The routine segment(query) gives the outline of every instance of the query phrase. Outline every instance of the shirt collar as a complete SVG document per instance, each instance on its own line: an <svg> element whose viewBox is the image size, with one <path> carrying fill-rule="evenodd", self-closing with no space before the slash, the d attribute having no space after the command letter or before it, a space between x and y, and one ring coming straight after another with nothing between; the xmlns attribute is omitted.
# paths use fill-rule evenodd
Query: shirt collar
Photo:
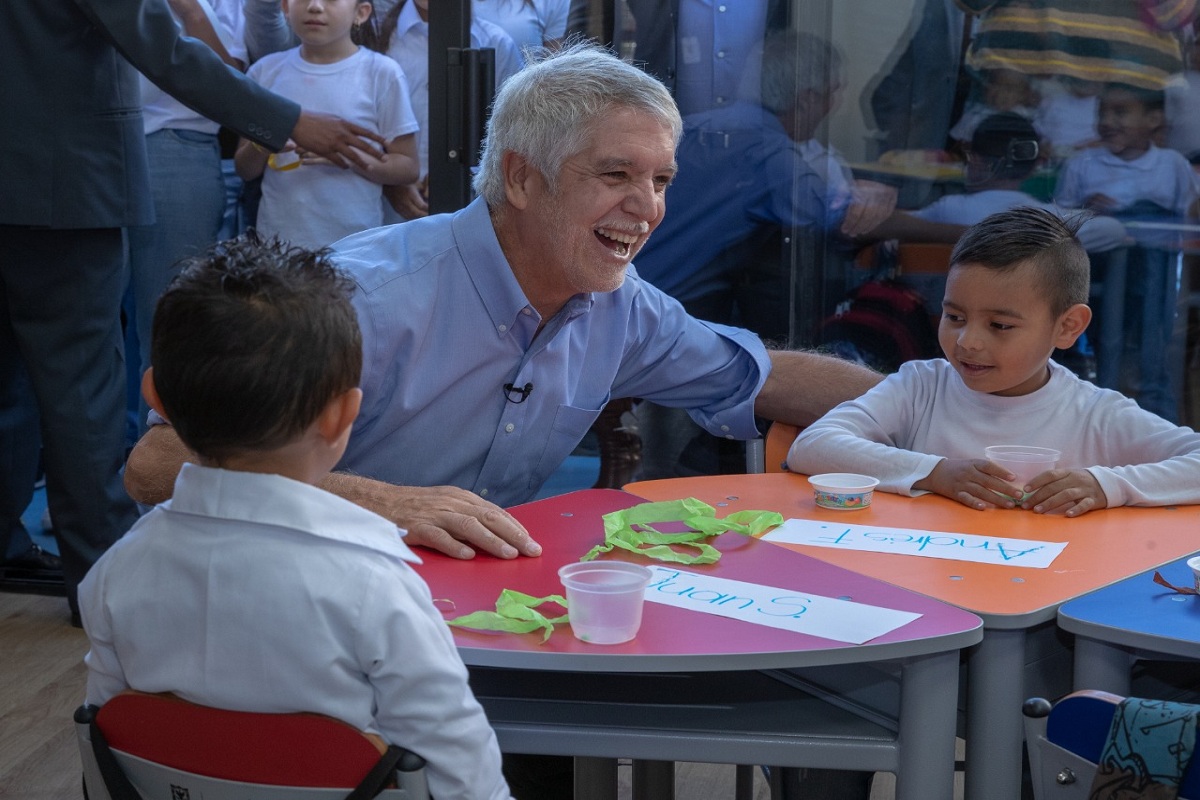
<svg viewBox="0 0 1200 800"><path fill-rule="evenodd" d="M420 563L420 559L401 538L407 533L388 520L342 498L305 483L276 475L225 470L185 463L176 481L173 497L160 506L166 511L259 525L276 526L300 531L323 538L359 546L408 562ZM276 499L286 495L286 502L270 501L264 502L264 498Z"/></svg>
<svg viewBox="0 0 1200 800"><path fill-rule="evenodd" d="M535 319L537 312L524 294L499 244L487 204L482 198L477 198L464 209L456 213L452 222L452 229L467 272L489 316L492 327L502 336L513 329L522 310L529 306Z"/></svg>
<svg viewBox="0 0 1200 800"><path fill-rule="evenodd" d="M412 29L417 28L422 31L428 31L428 23L421 19L420 15L413 2L406 2L402 8L397 18L396 35L403 35Z"/></svg>

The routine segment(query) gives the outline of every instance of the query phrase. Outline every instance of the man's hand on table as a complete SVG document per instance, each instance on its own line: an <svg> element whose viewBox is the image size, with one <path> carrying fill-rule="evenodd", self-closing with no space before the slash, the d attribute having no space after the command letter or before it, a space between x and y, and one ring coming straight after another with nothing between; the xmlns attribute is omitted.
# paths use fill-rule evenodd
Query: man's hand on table
<svg viewBox="0 0 1200 800"><path fill-rule="evenodd" d="M322 487L392 520L398 525L408 530L407 544L428 547L455 558L470 559L480 550L500 558L511 559L520 555L535 557L541 555L541 546L532 539L526 529L505 510L466 490L451 486L429 487L398 486L356 476L333 473L322 482Z"/></svg>

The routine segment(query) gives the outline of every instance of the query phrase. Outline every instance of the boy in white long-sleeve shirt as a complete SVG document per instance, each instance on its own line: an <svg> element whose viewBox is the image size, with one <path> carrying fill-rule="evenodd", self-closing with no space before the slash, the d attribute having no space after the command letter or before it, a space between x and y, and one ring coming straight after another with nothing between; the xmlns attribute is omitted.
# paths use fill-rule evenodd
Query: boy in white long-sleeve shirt
<svg viewBox="0 0 1200 800"><path fill-rule="evenodd" d="M1088 257L1075 236L1080 220L1065 221L1043 208L1023 207L990 216L964 233L952 255L938 337L946 359L910 362L857 400L842 403L800 434L790 449L787 466L797 472L851 471L877 476L882 490L909 495L935 492L977 509L1022 507L1039 513L1060 512L1073 517L1098 508L1126 505L1149 506L1200 502L1200 434L1141 409L1132 399L1086 382L1049 359L1053 349L1070 347L1090 322ZM1020 444L1051 447L1063 453L1058 465L1019 486L1010 472L982 457L985 445Z"/></svg>
<svg viewBox="0 0 1200 800"><path fill-rule="evenodd" d="M467 672L426 585L407 562L419 562L393 522L316 487L342 455L361 401L362 338L349 297L354 283L336 270L325 254L259 241L253 235L229 241L187 267L159 301L153 323L152 365L142 381L146 399L172 426L199 462L185 464L176 481L173 498L150 511L95 564L79 587L82 620L89 638L87 703L98 706L125 689L174 693L188 701L223 708L270 713L315 712L336 718L424 756L431 793L441 800L509 800L497 740L467 683Z"/></svg>

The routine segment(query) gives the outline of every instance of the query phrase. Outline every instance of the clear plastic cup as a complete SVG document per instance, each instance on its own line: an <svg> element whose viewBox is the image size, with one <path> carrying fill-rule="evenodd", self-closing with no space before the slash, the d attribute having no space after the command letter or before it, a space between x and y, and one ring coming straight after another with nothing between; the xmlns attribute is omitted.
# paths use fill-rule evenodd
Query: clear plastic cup
<svg viewBox="0 0 1200 800"><path fill-rule="evenodd" d="M633 640L641 624L645 588L649 585L652 575L651 570L643 566L618 561L593 561L569 564L559 569L559 575L565 589L571 628L577 639L594 644L617 644Z"/></svg>
<svg viewBox="0 0 1200 800"><path fill-rule="evenodd" d="M1194 556L1186 562L1192 571L1193 575L1194 587L1199 594L1200 592L1200 556Z"/></svg>
<svg viewBox="0 0 1200 800"><path fill-rule="evenodd" d="M985 447L985 457L990 461L1010 471L1015 477L1012 483L1022 488L1035 476L1056 466L1061 456L1061 452L1051 448L1017 445L998 445Z"/></svg>

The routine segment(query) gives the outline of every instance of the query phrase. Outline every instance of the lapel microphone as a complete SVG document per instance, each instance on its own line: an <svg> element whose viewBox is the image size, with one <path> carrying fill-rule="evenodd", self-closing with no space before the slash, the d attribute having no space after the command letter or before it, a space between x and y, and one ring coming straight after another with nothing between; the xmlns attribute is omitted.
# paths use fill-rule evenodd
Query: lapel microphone
<svg viewBox="0 0 1200 800"><path fill-rule="evenodd" d="M503 389L506 401L516 404L523 403L530 395L533 389L533 382L528 382L522 387L518 387L511 383L504 384ZM520 396L514 400L514 394Z"/></svg>

